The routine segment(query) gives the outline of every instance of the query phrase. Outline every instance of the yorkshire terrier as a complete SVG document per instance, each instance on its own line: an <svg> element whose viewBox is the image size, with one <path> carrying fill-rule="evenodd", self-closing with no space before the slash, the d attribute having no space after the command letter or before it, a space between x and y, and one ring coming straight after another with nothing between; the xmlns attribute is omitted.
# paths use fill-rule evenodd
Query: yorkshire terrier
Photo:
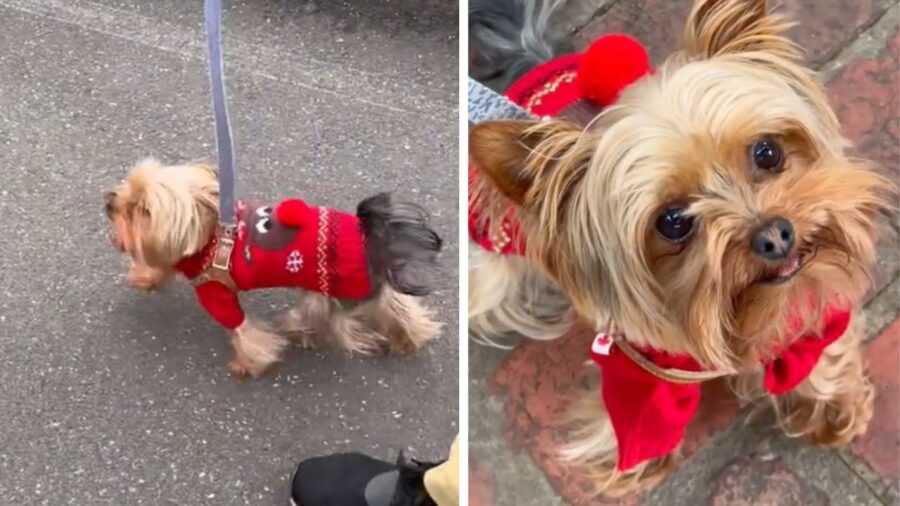
<svg viewBox="0 0 900 506"><path fill-rule="evenodd" d="M741 396L767 396L784 431L823 446L840 446L864 432L872 416L873 392L862 357L859 305L871 284L878 214L891 210L895 187L867 162L850 157L836 117L815 74L803 66L799 49L784 34L792 24L768 9L765 0L696 0L686 23L682 46L654 71L633 80L589 116L581 106L560 105L554 94L583 78L570 73L570 59L539 78L537 66L521 78L521 59L501 65L503 51L522 43L535 64L547 59L528 49L552 47L540 38L550 4L538 0L479 2L470 19L476 72L515 84L506 95L543 119L484 122L470 130L469 333L490 340L512 332L547 341L565 333L577 319L598 332L593 343L586 337L585 352L600 366L600 382L569 412L572 432L560 456L586 467L603 494L616 498L657 484L676 463L680 441L699 401L699 381L725 375ZM634 62L614 62L618 58L647 59L629 44L612 56L585 54L579 72L631 71ZM532 23L519 33L502 22L503 8L519 12L506 17ZM606 68L584 68L589 57L616 63ZM601 98L609 93L589 83L578 89ZM557 100L556 115L540 108Z"/></svg>
<svg viewBox="0 0 900 506"><path fill-rule="evenodd" d="M106 211L111 223L113 245L132 259L126 279L131 286L152 291L179 273L192 282L201 305L217 322L230 330L233 356L227 367L236 377L258 377L279 360L285 348L292 339L305 348L315 346L317 337L331 340L343 349L358 353L413 352L438 334L441 325L435 321L433 311L423 306L417 298L429 292L443 240L429 226L427 212L415 205L395 202L389 194L379 194L360 202L355 215L305 203L298 199L287 199L269 207L240 202L235 205L235 226L229 235L220 225L216 167L207 163L167 166L151 159L138 163L120 185L106 195ZM247 319L238 301L238 292L255 288L289 287L299 289L299 305L286 313L277 327L271 328Z"/></svg>

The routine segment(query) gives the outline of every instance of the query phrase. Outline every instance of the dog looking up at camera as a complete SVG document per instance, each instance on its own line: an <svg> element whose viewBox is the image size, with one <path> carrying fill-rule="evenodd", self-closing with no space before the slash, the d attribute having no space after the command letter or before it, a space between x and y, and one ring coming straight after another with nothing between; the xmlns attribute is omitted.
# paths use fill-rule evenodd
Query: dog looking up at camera
<svg viewBox="0 0 900 506"><path fill-rule="evenodd" d="M488 121L470 130L470 191L469 332L490 342L511 332L549 341L566 332L577 318L596 332L596 337L585 336L584 349L599 369L599 383L571 408L569 442L559 453L594 476L598 493L619 497L655 485L674 467L685 428L697 411L702 380L726 376L742 398L767 397L785 433L825 446L842 445L865 431L872 414L873 393L859 346L863 333L857 307L871 285L878 215L889 209L896 188L867 162L847 155L848 144L815 73L803 66L799 50L784 34L792 24L770 12L764 0L696 0L687 21L681 47L653 71L643 47L619 34L598 40L584 55L547 56L554 46L541 37L554 2L536 0L473 1L469 9L472 56L478 75L513 82L505 95L543 120Z"/></svg>
<svg viewBox="0 0 900 506"><path fill-rule="evenodd" d="M206 163L166 166L152 159L137 163L124 182L106 195L106 211L112 226L113 246L130 256L133 263L126 277L130 286L152 291L179 273L193 283L200 304L220 324L230 330L233 355L228 368L236 377L258 377L280 358L291 337L304 346L312 346L314 336L329 338L342 348L358 353L413 352L438 334L440 327L431 311L417 299L429 292L443 241L429 226L427 212L415 205L396 202L385 192L361 201L355 215L313 205L292 197L269 207L240 202L235 205L236 232L230 256L219 235L218 182L215 167ZM271 330L246 318L238 299L238 291L288 286L299 290L299 305L286 314L278 328ZM217 268L216 255L230 259L228 270Z"/></svg>

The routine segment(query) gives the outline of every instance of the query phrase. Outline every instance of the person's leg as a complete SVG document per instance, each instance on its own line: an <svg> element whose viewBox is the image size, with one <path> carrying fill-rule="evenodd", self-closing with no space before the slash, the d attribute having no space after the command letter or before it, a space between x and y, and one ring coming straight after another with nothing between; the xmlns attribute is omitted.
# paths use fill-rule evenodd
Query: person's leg
<svg viewBox="0 0 900 506"><path fill-rule="evenodd" d="M430 497L436 502L438 506L459 506L459 478L460 474L458 450L459 441L457 436L452 444L449 457L445 462L425 472L424 479L424 485Z"/></svg>

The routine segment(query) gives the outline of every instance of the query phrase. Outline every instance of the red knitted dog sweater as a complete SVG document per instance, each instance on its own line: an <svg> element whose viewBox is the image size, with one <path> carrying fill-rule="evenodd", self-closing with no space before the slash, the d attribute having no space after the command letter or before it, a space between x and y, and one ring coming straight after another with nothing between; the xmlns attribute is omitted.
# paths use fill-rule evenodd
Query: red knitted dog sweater
<svg viewBox="0 0 900 506"><path fill-rule="evenodd" d="M298 199L287 199L273 206L253 208L240 201L235 206L237 228L229 272L238 290L242 291L262 288L287 287L300 288L319 292L330 297L349 299L364 299L369 297L372 291L365 248L365 239L358 219L355 215L323 207L316 207ZM217 280L196 284L196 293L201 305L219 323L229 329L240 327L245 318L237 293ZM179 262L175 268L190 280L197 278L210 264L218 246L218 238L214 238L201 251Z"/></svg>

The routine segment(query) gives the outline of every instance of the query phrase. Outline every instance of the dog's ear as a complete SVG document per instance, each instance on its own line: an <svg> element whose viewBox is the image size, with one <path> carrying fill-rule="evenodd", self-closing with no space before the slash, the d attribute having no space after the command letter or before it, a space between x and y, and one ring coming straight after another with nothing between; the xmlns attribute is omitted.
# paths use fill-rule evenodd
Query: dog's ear
<svg viewBox="0 0 900 506"><path fill-rule="evenodd" d="M208 214L215 216L214 210L207 210L207 205L214 208L215 202L204 203L190 187L182 183L164 178L150 178L134 186L131 216L131 220L135 229L135 236L144 258L156 266L171 266L184 256L194 253L203 247L210 231L203 217Z"/></svg>
<svg viewBox="0 0 900 506"><path fill-rule="evenodd" d="M696 0L694 4L686 25L683 38L684 49L690 56L700 58L711 58L722 55L754 51L773 53L788 59L797 59L799 55L798 47L783 34L794 24L777 14L770 13L764 0Z"/></svg>
<svg viewBox="0 0 900 506"><path fill-rule="evenodd" d="M537 135L527 132L537 123L530 121L489 121L475 126L469 134L469 151L471 160L480 171L489 177L497 189L515 203L521 204L532 182L531 178L526 173L525 163L541 139Z"/></svg>
<svg viewBox="0 0 900 506"><path fill-rule="evenodd" d="M582 140L588 136L581 127L569 122L557 120L538 121L490 121L478 125L470 132L469 149L471 160L480 171L489 177L496 188L514 203L522 207L531 207L543 193L542 186L560 175L559 165L574 167L580 160L586 165L590 158L576 153L577 147L583 145Z"/></svg>

